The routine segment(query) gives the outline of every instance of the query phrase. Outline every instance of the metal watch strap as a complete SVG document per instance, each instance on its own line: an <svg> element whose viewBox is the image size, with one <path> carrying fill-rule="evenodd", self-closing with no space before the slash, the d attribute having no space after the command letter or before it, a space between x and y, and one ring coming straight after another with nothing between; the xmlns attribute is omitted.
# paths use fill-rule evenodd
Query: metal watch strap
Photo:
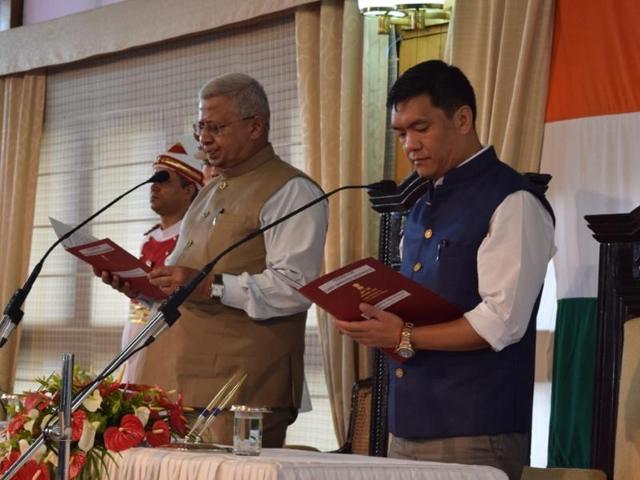
<svg viewBox="0 0 640 480"><path fill-rule="evenodd" d="M407 359L412 357L415 355L415 351L411 342L411 337L413 330L414 324L406 321L402 328L400 336L400 341L398 345L395 350L395 353L402 357Z"/></svg>
<svg viewBox="0 0 640 480"><path fill-rule="evenodd" d="M409 322L405 322L401 331L400 342L399 346L402 345L407 345L407 344L412 347L411 341L411 337L414 325L412 325L414 324Z"/></svg>

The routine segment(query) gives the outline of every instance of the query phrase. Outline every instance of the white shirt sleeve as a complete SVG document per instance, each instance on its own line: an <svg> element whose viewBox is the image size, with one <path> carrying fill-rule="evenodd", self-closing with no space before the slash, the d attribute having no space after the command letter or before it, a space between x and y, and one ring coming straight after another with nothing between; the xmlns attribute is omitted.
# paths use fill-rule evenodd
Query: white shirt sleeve
<svg viewBox="0 0 640 480"><path fill-rule="evenodd" d="M548 263L556 251L554 243L554 228L551 216L533 194L526 191L518 191L505 198L495 211L490 221L489 232L481 244L477 254L478 286L482 302L464 315L475 330L496 352L521 339L526 331L533 306L542 286Z"/></svg>
<svg viewBox="0 0 640 480"><path fill-rule="evenodd" d="M296 291L295 286L302 286L319 276L323 259L324 247L328 224L328 202L324 200L295 216L264 232L267 268L261 273L252 275L245 273L239 275L223 274L224 291L221 300L225 305L243 310L253 319L260 320L289 315L307 310L312 303ZM260 225L264 226L280 218L299 207L324 194L314 183L303 177L296 177L290 180L267 201L260 212Z"/></svg>

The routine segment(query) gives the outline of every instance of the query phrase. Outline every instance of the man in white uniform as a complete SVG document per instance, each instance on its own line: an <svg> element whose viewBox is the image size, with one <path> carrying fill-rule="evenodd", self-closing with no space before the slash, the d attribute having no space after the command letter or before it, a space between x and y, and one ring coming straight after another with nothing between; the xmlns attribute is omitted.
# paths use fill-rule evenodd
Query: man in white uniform
<svg viewBox="0 0 640 480"><path fill-rule="evenodd" d="M169 180L165 182L152 184L150 191L150 205L152 210L159 215L159 223L146 232L141 249L140 259L150 268L163 266L167 257L173 250L177 242L182 220L193 199L203 185L203 174L201 170L201 162L187 153L184 147L179 142L170 147L168 151L157 157L153 165L155 171L163 170L169 172ZM132 298L129 321L124 326L122 337L122 349L137 335L149 318L149 304ZM137 383L137 378L136 372L142 356L145 352L139 352L127 361L122 382Z"/></svg>

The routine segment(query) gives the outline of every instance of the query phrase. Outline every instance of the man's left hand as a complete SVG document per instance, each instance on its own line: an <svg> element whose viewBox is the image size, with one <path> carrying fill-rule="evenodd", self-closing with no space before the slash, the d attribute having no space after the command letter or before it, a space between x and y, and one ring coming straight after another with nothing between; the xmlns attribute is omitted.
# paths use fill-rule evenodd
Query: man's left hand
<svg viewBox="0 0 640 480"><path fill-rule="evenodd" d="M334 326L341 332L348 335L360 344L371 347L386 348L394 348L399 344L401 331L405 322L401 318L394 314L374 307L373 306L362 302L360 309L368 318L361 321L350 321L333 320Z"/></svg>
<svg viewBox="0 0 640 480"><path fill-rule="evenodd" d="M158 288L168 295L172 294L178 287L185 284L193 278L198 272L198 270L186 267L178 266L165 266L154 269L148 273L148 278L150 283ZM189 298L193 300L205 300L209 299L209 286L211 282L206 279L201 282L191 294Z"/></svg>

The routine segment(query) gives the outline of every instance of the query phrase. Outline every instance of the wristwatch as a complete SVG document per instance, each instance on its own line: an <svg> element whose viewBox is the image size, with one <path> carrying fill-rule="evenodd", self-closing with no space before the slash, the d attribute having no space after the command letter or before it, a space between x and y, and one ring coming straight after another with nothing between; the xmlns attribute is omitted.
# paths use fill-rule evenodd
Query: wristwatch
<svg viewBox="0 0 640 480"><path fill-rule="evenodd" d="M218 301L222 298L224 291L224 287L223 278L221 274L214 274L214 278L212 283L210 284L209 291L209 295L212 300Z"/></svg>
<svg viewBox="0 0 640 480"><path fill-rule="evenodd" d="M401 331L400 337L400 341L394 352L396 354L402 358L406 359L410 359L415 355L415 351L411 343L411 337L414 325L412 323L406 322L403 327Z"/></svg>

